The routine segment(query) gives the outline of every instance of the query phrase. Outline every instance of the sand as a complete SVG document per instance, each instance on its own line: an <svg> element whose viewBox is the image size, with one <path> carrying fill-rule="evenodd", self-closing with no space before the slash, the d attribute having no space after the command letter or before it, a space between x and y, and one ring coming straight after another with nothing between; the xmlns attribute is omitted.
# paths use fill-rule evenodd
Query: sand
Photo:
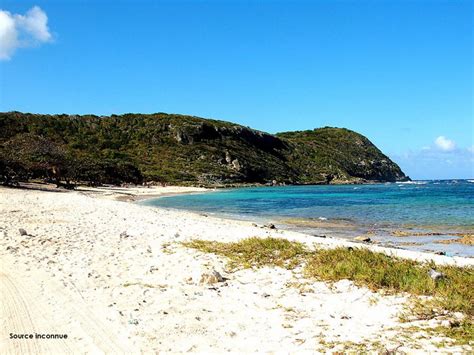
<svg viewBox="0 0 474 355"><path fill-rule="evenodd" d="M250 222L227 220L195 213L147 207L117 199L130 201L165 194L203 192L200 188L155 187L126 189L84 189L63 193L58 192L0 188L1 326L0 353L133 352L321 352L357 348L353 343L374 344L379 350L416 351L470 351L470 347L448 346L443 350L435 345L443 339L420 338L402 328L414 325L432 325L440 321L400 323L398 316L407 303L407 296L384 295L354 286L349 280L343 280L333 285L305 279L299 269L291 271L279 268L251 269L229 272L224 258L183 247L179 242L194 239L233 241L252 236L263 237L269 236L301 241L312 247L357 246L362 245L332 238L318 238L294 232L255 227ZM369 245L371 249L417 260L433 260L439 264L474 265L474 259L442 256ZM68 339L10 339L10 333L68 334ZM201 276L212 271L218 271L226 280L215 284L200 284ZM27 235L21 235L19 228L26 230Z"/></svg>

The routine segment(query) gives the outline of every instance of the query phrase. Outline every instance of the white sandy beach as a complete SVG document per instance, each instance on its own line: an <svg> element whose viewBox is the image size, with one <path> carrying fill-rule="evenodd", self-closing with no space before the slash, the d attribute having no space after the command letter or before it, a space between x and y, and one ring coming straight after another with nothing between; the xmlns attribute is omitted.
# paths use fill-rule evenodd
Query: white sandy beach
<svg viewBox="0 0 474 355"><path fill-rule="evenodd" d="M194 239L233 241L252 236L263 237L269 236L301 241L312 247L362 245L330 238L323 239L292 232L256 227L249 222L226 220L194 213L147 207L116 199L132 200L164 194L200 192L204 189L172 187L127 189L84 189L68 192L58 192L0 188L1 324L0 353L129 352L272 352L279 353L340 351L349 343L378 343L381 349L411 352L465 352L472 348L455 346L441 349L436 346L438 339L418 336L402 329L422 322L402 323L397 319L408 299L403 296L386 296L353 286L350 281L344 280L332 285L303 278L299 269L291 271L279 268L248 269L230 273L224 258L183 247L179 242ZM448 257L409 251L369 246L373 249L417 260L433 260L439 264L474 265L474 259ZM68 334L68 339L12 340L9 333ZM200 283L201 275L216 270L227 280L212 285ZM26 230L27 235L21 235L19 228Z"/></svg>

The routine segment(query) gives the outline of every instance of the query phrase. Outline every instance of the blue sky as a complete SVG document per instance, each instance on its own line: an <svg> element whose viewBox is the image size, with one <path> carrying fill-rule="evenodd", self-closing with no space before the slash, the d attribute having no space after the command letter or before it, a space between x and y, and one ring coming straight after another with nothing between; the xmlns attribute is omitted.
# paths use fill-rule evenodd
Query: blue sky
<svg viewBox="0 0 474 355"><path fill-rule="evenodd" d="M474 178L473 139L473 1L468 1L197 1L20 1L2 0L0 18L0 111L17 111L44 113L85 113L104 114L134 112L150 113L159 112L180 113L231 121L269 132L309 129L328 125L349 128L364 134L393 159L413 178Z"/></svg>

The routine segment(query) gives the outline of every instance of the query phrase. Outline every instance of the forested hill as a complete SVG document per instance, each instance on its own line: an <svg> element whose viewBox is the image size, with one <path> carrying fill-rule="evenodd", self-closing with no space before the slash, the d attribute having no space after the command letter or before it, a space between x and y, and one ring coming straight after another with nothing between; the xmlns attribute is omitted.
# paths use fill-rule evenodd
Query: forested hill
<svg viewBox="0 0 474 355"><path fill-rule="evenodd" d="M288 132L272 135L232 123L189 116L162 113L152 114L132 114L105 116L83 115L44 115L9 112L0 114L0 179L7 180L34 177L43 177L96 183L151 182L162 182L180 184L225 185L244 183L274 183L309 184L378 181L397 181L407 179L401 169L363 136L350 130L337 128L321 128L310 131Z"/></svg>

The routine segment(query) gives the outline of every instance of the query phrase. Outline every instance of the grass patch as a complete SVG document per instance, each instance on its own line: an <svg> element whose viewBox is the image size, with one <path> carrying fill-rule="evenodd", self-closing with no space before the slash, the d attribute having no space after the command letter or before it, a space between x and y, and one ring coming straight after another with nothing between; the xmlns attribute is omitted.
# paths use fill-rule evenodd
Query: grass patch
<svg viewBox="0 0 474 355"><path fill-rule="evenodd" d="M427 300L415 299L409 312L412 317L425 320L434 318L454 312L462 312L466 318L460 322L455 322L449 327L441 326L425 329L429 333L440 335L450 338L458 345L470 344L474 343L474 270L470 268L463 268L451 266L438 266L394 257L364 249L357 249L337 248L329 250L321 250L311 253L307 259L305 271L307 275L324 281L335 281L346 279L352 280L357 286L364 286L374 291L382 289L393 293L404 292L418 296L432 296ZM432 267L446 275L442 280L434 281L429 275L429 271Z"/></svg>
<svg viewBox="0 0 474 355"><path fill-rule="evenodd" d="M326 281L337 281L343 279L349 279L359 286L365 286L372 290L382 289L394 292L405 292L415 295L435 296L437 307L454 312L458 311L474 317L474 273L472 268L463 268L451 266L436 266L432 264L422 264L415 261L398 258L364 249L357 249L337 248L328 250L321 250L311 253L307 259L306 272L308 276L317 278ZM434 281L429 275L429 271L432 267L446 275L444 279Z"/></svg>
<svg viewBox="0 0 474 355"><path fill-rule="evenodd" d="M317 349L320 352L325 353L329 352L333 354L390 354L396 352L391 352L384 347L380 341L365 341L361 343L358 343L350 341L326 341L322 338L320 341L321 348Z"/></svg>
<svg viewBox="0 0 474 355"><path fill-rule="evenodd" d="M285 239L273 238L257 238L253 237L242 240L238 242L226 243L213 241L195 240L188 242L184 242L183 245L192 248L205 252L226 256L230 259L229 267L235 269L239 267L248 268L252 267L275 266L291 269L301 264L308 251L302 243L292 242Z"/></svg>
<svg viewBox="0 0 474 355"><path fill-rule="evenodd" d="M452 324L448 327L440 326L427 330L430 334L439 335L449 338L453 340L455 344L462 345L472 345L474 342L474 324L472 320L466 320L466 319L456 324Z"/></svg>
<svg viewBox="0 0 474 355"><path fill-rule="evenodd" d="M270 266L277 266L289 269L305 264L304 272L307 277L329 282L336 282L343 279L348 279L354 282L357 286L366 287L374 291L382 290L393 293L405 292L417 296L430 296L424 301L416 297L409 314L419 319L430 319L458 311L465 315L465 319L450 327L436 327L425 330L454 339L457 344L472 344L474 340L474 271L472 267L439 266L395 257L361 248L340 248L310 251L301 243L275 238L257 238L253 237L230 243L198 240L183 243L183 245L202 251L228 257L230 268L244 268ZM430 277L429 271L432 267L446 276L436 281Z"/></svg>
<svg viewBox="0 0 474 355"><path fill-rule="evenodd" d="M348 279L353 281L357 286L365 286L372 290L384 289L392 291L408 292L416 294L426 294L433 290L435 285L428 274L429 266L421 266L416 262L408 260L401 260L379 253L375 253L365 249L357 249L349 250L346 248L337 248L328 250L320 250L310 255L306 267L306 272L307 276L314 277L326 281L337 281L343 279Z"/></svg>

